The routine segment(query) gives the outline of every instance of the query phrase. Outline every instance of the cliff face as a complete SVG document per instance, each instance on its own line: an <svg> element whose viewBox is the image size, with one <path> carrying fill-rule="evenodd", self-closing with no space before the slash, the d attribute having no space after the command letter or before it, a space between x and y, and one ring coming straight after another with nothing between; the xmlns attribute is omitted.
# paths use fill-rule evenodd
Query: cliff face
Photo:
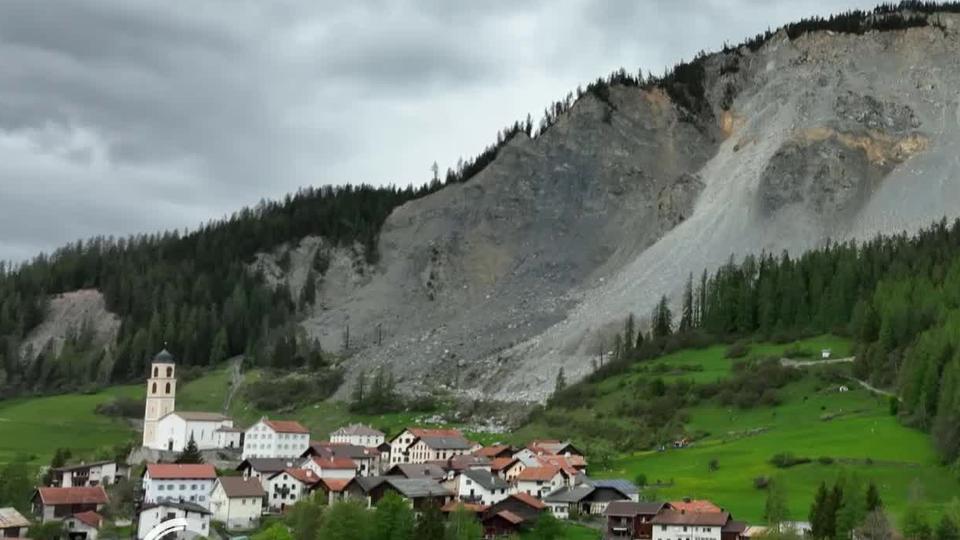
<svg viewBox="0 0 960 540"><path fill-rule="evenodd" d="M524 401L542 399L551 391L559 366L572 379L587 374L593 358L630 311L644 318L661 294L676 295L687 277L749 253L788 250L794 253L834 240L914 230L941 218L960 216L960 16L942 14L932 26L858 35L811 32L792 41L779 33L754 53L744 48L707 57L705 97L712 112L691 123L663 91L613 86L607 102L588 94L544 134L533 140L518 135L477 177L401 207L389 217L380 237L381 261L351 278L348 292L340 278L321 282L318 307L303 326L329 350L344 350L348 326L352 375L385 364L412 390L429 383L452 386L467 396Z"/></svg>

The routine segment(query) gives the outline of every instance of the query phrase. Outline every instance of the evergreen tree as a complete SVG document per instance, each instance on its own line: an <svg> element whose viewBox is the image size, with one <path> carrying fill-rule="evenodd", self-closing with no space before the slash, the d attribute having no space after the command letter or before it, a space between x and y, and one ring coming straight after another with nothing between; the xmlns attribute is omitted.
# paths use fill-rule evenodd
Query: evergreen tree
<svg viewBox="0 0 960 540"><path fill-rule="evenodd" d="M483 537L483 529L472 511L466 509L463 505L459 505L457 509L452 513L446 527L445 540L481 540Z"/></svg>
<svg viewBox="0 0 960 540"><path fill-rule="evenodd" d="M214 339L209 358L211 365L216 365L226 360L229 348L226 329L221 328L217 333Z"/></svg>
<svg viewBox="0 0 960 540"><path fill-rule="evenodd" d="M901 522L901 529L906 540L929 540L932 536L932 532L927 518L920 505L916 502L911 502L908 505Z"/></svg>
<svg viewBox="0 0 960 540"><path fill-rule="evenodd" d="M558 371L556 380L554 394L558 393L566 388L566 383L564 373L564 368L561 366Z"/></svg>
<svg viewBox="0 0 960 540"><path fill-rule="evenodd" d="M660 300L654 309L652 316L652 332L654 338L661 338L669 336L672 332L672 314L666 296L662 296Z"/></svg>
<svg viewBox="0 0 960 540"><path fill-rule="evenodd" d="M631 312L627 317L625 324L623 339L624 355L625 358L632 358L634 354L634 346L636 333L634 316Z"/></svg>
<svg viewBox="0 0 960 540"><path fill-rule="evenodd" d="M405 500L397 494L390 491L377 503L373 518L373 533L372 540L412 540L415 526L415 515Z"/></svg>
<svg viewBox="0 0 960 540"><path fill-rule="evenodd" d="M808 518L811 525L811 534L814 539L820 540L829 538L828 530L829 524L827 516L830 495L825 482L821 482L819 486L809 513Z"/></svg>
<svg viewBox="0 0 960 540"><path fill-rule="evenodd" d="M866 495L866 512L872 512L883 507L883 503L881 499L875 483L872 480L869 484Z"/></svg>
<svg viewBox="0 0 960 540"><path fill-rule="evenodd" d="M317 537L324 540L369 540L373 529L369 513L365 506L357 501L349 500L335 502L326 512Z"/></svg>
<svg viewBox="0 0 960 540"><path fill-rule="evenodd" d="M445 530L444 517L439 506L434 503L429 503L421 512L417 520L417 524L415 530L415 538L418 540L445 540Z"/></svg>
<svg viewBox="0 0 960 540"><path fill-rule="evenodd" d="M15 460L0 468L0 507L9 506L13 507L25 515L31 511L31 495L34 488L34 480L26 462Z"/></svg>
<svg viewBox="0 0 960 540"><path fill-rule="evenodd" d="M187 445L177 458L175 462L179 464L200 464L204 463L203 457L196 443L192 434L191 435Z"/></svg>
<svg viewBox="0 0 960 540"><path fill-rule="evenodd" d="M694 325L693 287L692 274L689 275L684 291L683 297L681 317L679 327L679 331L682 333L686 332L692 329Z"/></svg>
<svg viewBox="0 0 960 540"><path fill-rule="evenodd" d="M867 513L867 503L862 485L857 476L853 476L847 480L844 486L842 503L837 513L836 524L836 538L850 538L853 531L860 526Z"/></svg>

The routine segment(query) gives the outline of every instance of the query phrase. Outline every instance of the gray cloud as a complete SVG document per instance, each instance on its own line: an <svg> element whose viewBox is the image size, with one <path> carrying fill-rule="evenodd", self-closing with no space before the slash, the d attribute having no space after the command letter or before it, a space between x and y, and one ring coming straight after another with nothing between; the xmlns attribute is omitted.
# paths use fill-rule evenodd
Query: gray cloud
<svg viewBox="0 0 960 540"><path fill-rule="evenodd" d="M278 197L301 186L341 182L406 183L424 181L434 159L445 167L482 149L500 128L531 113L537 118L545 105L581 84L622 66L632 71L640 67L658 73L675 62L803 16L872 5L852 0L805 0L793 2L660 0L592 0L453 2L448 0L339 2L240 2L216 0L188 4L126 0L81 0L59 3L12 0L0 4L0 259L22 260L77 238L190 227L266 197Z"/></svg>

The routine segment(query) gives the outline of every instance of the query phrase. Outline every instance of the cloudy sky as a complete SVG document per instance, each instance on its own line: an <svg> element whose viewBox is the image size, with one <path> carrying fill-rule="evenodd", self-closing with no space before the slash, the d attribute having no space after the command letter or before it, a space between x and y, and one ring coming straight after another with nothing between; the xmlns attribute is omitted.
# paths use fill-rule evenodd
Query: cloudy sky
<svg viewBox="0 0 960 540"><path fill-rule="evenodd" d="M581 84L622 66L662 73L664 66L803 16L873 5L852 0L736 0L370 1L328 2L75 0L58 2L7 0L0 3L0 259L22 260L76 238L189 227L265 198L275 198L305 185L354 182L409 184L427 181L434 160L444 169L490 143L497 129L531 113L537 119L544 106Z"/></svg>

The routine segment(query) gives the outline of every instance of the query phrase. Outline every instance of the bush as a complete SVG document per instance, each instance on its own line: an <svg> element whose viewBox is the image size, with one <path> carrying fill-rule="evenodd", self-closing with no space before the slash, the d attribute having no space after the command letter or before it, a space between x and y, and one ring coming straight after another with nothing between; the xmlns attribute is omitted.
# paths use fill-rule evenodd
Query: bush
<svg viewBox="0 0 960 540"><path fill-rule="evenodd" d="M728 347L725 353L725 357L729 359L742 358L746 356L749 352L749 347L746 343L742 342L736 342Z"/></svg>
<svg viewBox="0 0 960 540"><path fill-rule="evenodd" d="M708 461L708 471L713 472L718 470L719 468L719 463L718 459L714 458Z"/></svg>
<svg viewBox="0 0 960 540"><path fill-rule="evenodd" d="M753 479L753 484L755 489L759 489L762 490L767 489L770 483L770 478L767 476L758 476Z"/></svg>
<svg viewBox="0 0 960 540"><path fill-rule="evenodd" d="M647 485L647 478L646 474L642 473L638 473L634 479L634 483L639 487L643 487Z"/></svg>
<svg viewBox="0 0 960 540"><path fill-rule="evenodd" d="M254 407L263 410L289 410L301 405L321 401L331 396L343 382L343 372L339 370L327 370L327 371L303 376L295 375L278 378L265 378L249 384L242 390L244 398Z"/></svg>
<svg viewBox="0 0 960 540"><path fill-rule="evenodd" d="M809 463L812 461L808 458L795 456L792 452L786 452L782 453L775 454L770 460L770 463L776 467L781 468L788 468L799 465Z"/></svg>
<svg viewBox="0 0 960 540"><path fill-rule="evenodd" d="M815 352L812 350L804 348L797 346L793 346L784 350L783 356L789 358L811 358L815 356Z"/></svg>
<svg viewBox="0 0 960 540"><path fill-rule="evenodd" d="M823 465L830 465L834 463L834 458L827 456L822 456L817 459L818 463L819 463Z"/></svg>
<svg viewBox="0 0 960 540"><path fill-rule="evenodd" d="M145 401L126 397L120 397L110 401L96 405L94 413L106 416L122 418L143 418L145 410Z"/></svg>

